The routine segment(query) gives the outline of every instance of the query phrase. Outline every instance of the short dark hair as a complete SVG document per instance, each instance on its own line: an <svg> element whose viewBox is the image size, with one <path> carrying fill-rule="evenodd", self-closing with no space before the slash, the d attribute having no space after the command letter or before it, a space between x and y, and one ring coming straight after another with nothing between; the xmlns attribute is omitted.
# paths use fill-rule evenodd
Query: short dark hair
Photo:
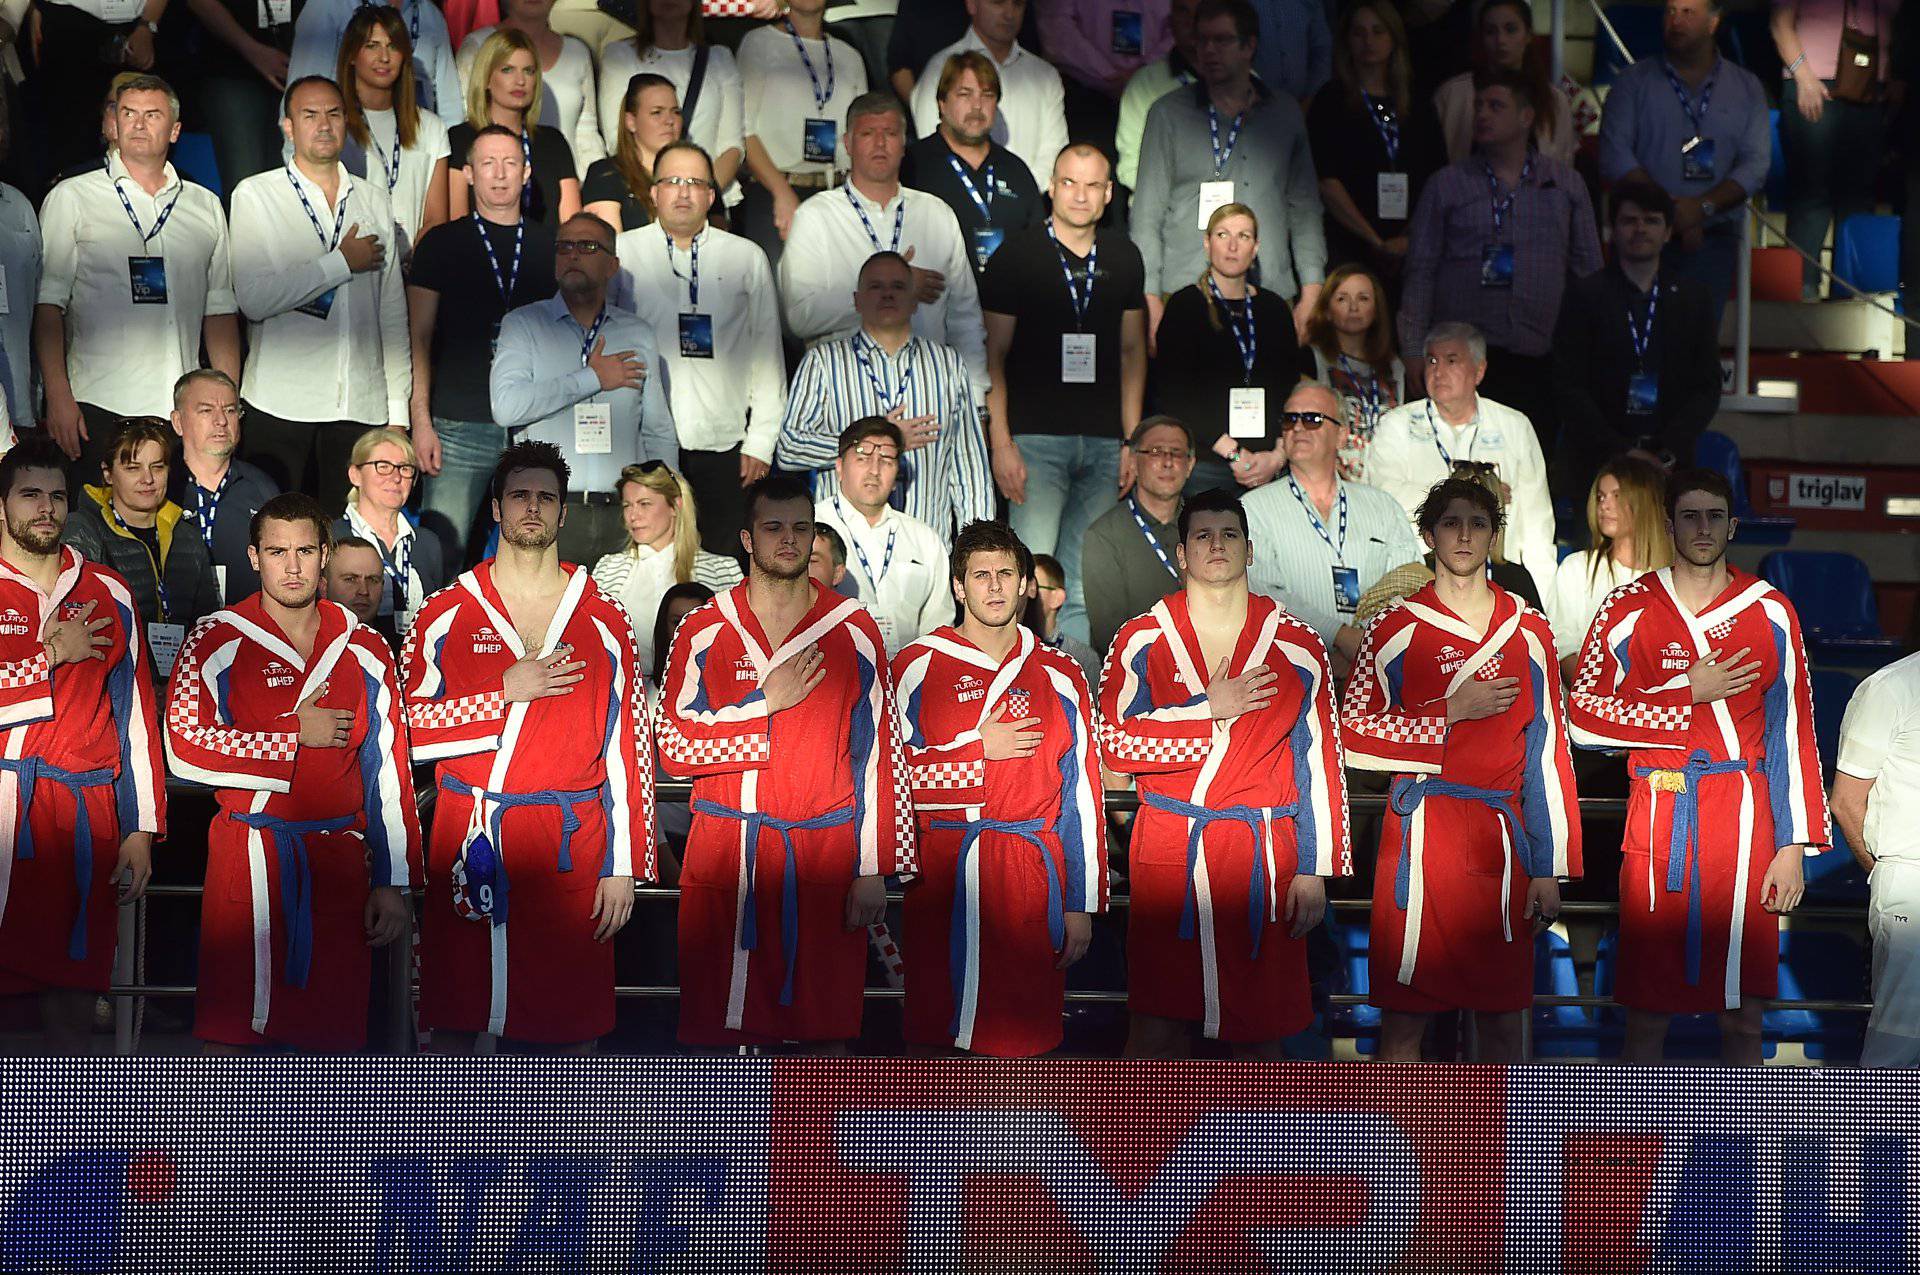
<svg viewBox="0 0 1920 1275"><path fill-rule="evenodd" d="M909 126L906 107L889 86L868 91L854 99L848 106L845 118L846 132L852 132L856 120L872 115L889 114L896 116L902 121L903 127Z"/></svg>
<svg viewBox="0 0 1920 1275"><path fill-rule="evenodd" d="M837 456L844 457L860 443L870 438L884 438L892 442L898 451L905 451L904 437L898 425L884 416L868 416L856 420L842 431L838 440Z"/></svg>
<svg viewBox="0 0 1920 1275"><path fill-rule="evenodd" d="M976 553L1003 552L1012 555L1021 579L1030 579L1033 574L1033 555L1006 523L995 520L974 520L963 527L955 539L950 554L950 578L956 582L964 579L970 557Z"/></svg>
<svg viewBox="0 0 1920 1275"><path fill-rule="evenodd" d="M1680 497L1691 492L1702 491L1718 497L1726 503L1730 515L1734 508L1734 495L1731 485L1725 476L1714 470L1699 468L1690 468L1674 472L1668 477L1666 491L1666 510L1669 521L1673 520Z"/></svg>
<svg viewBox="0 0 1920 1275"><path fill-rule="evenodd" d="M1538 112L1541 104L1536 100L1534 85L1523 73L1496 67L1482 67L1473 72L1473 86L1476 94L1490 88L1504 88L1510 92L1518 105Z"/></svg>
<svg viewBox="0 0 1920 1275"><path fill-rule="evenodd" d="M1489 515L1493 532L1498 533L1504 524L1504 515L1498 495L1488 486L1467 478L1450 477L1435 484L1428 492L1416 514L1416 526L1421 533L1431 535L1448 508L1455 500L1464 500Z"/></svg>
<svg viewBox="0 0 1920 1275"><path fill-rule="evenodd" d="M889 250L882 250L873 253L861 264L856 274L856 281L864 280L869 269L875 265L884 263L897 264L911 276L912 267L903 254Z"/></svg>
<svg viewBox="0 0 1920 1275"><path fill-rule="evenodd" d="M512 473L521 470L543 470L554 475L559 485L559 494L562 501L566 499L571 474L570 467L558 447L550 442L524 439L504 449L495 467L489 485L491 496L496 501L502 499L505 482Z"/></svg>
<svg viewBox="0 0 1920 1275"><path fill-rule="evenodd" d="M656 173L663 159L670 154L681 153L691 153L697 155L706 165L708 172L708 181L712 185L715 176L712 156L704 147L689 138L682 137L668 143L656 152L653 168ZM666 81L670 87L672 82Z"/></svg>
<svg viewBox="0 0 1920 1275"><path fill-rule="evenodd" d="M1675 211L1675 200L1665 189L1652 181L1637 179L1628 179L1615 184L1608 197L1609 222L1618 215L1623 205L1632 204L1644 212L1658 214L1669 226L1673 222Z"/></svg>
<svg viewBox="0 0 1920 1275"><path fill-rule="evenodd" d="M603 238L609 249L615 244L618 232L603 218L596 214L582 210L562 222L562 228L581 222L589 223L596 228L596 235Z"/></svg>
<svg viewBox="0 0 1920 1275"><path fill-rule="evenodd" d="M342 551L350 549L365 549L379 554L379 549L370 540L354 534L340 536L333 540L331 548L335 555Z"/></svg>
<svg viewBox="0 0 1920 1275"><path fill-rule="evenodd" d="M323 84L340 96L344 103L345 97L338 83L329 76L320 74L314 74L301 77L288 84L283 94L282 109L282 118L291 119L291 102L297 91L306 86L316 84Z"/></svg>
<svg viewBox="0 0 1920 1275"><path fill-rule="evenodd" d="M19 474L27 469L46 469L56 471L60 477L60 486L63 491L69 490L67 476L68 457L51 438L38 432L23 432L14 446L0 456L0 500L10 496Z"/></svg>
<svg viewBox="0 0 1920 1275"><path fill-rule="evenodd" d="M827 543L830 556L836 566L844 566L847 560L847 551L845 542L836 529L827 522L815 522L815 539L824 539Z"/></svg>
<svg viewBox="0 0 1920 1275"><path fill-rule="evenodd" d="M1217 487L1206 490L1186 499L1183 503L1177 519L1178 538L1183 544L1188 536L1192 518L1197 514L1210 513L1232 513L1238 521L1242 534L1250 539L1249 525L1243 504L1237 494L1224 488Z"/></svg>
<svg viewBox="0 0 1920 1275"><path fill-rule="evenodd" d="M754 481L746 490L744 506L745 523L750 530L757 516L758 506L765 503L805 502L811 511L814 502L811 493L801 480L789 474L773 471Z"/></svg>
<svg viewBox="0 0 1920 1275"><path fill-rule="evenodd" d="M264 526L268 521L297 522L310 522L316 530L321 548L326 551L332 547L331 522L325 511L316 499L301 492L288 492L271 498L262 505L251 519L249 529L249 544L258 549Z"/></svg>
<svg viewBox="0 0 1920 1275"><path fill-rule="evenodd" d="M1156 414L1148 417L1140 421L1126 443L1131 450L1138 450L1148 430L1161 427L1176 429L1183 435L1189 451L1197 451L1197 445L1192 430L1182 420L1167 414Z"/></svg>
<svg viewBox="0 0 1920 1275"><path fill-rule="evenodd" d="M153 443L161 448L163 458L171 463L175 440L175 436L166 418L142 415L124 418L113 427L102 462L103 468L109 471L121 461L133 459L144 444Z"/></svg>
<svg viewBox="0 0 1920 1275"><path fill-rule="evenodd" d="M1248 0L1203 0L1196 9L1194 17L1195 26L1223 15L1231 17L1234 23L1237 35L1243 43L1257 38L1259 30L1259 14Z"/></svg>
<svg viewBox="0 0 1920 1275"><path fill-rule="evenodd" d="M521 137L512 130L498 123L490 123L475 132L468 142L468 156L470 157L474 146L482 137L504 137L518 146L521 142Z"/></svg>

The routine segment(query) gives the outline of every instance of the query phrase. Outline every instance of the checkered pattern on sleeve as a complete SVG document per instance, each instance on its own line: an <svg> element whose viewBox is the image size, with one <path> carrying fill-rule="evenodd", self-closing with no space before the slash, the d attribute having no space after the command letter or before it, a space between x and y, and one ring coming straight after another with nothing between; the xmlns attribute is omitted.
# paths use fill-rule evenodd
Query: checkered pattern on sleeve
<svg viewBox="0 0 1920 1275"><path fill-rule="evenodd" d="M40 649L24 660L0 664L0 692L15 691L37 686L46 682L51 673L45 649Z"/></svg>
<svg viewBox="0 0 1920 1275"><path fill-rule="evenodd" d="M1110 755L1127 761L1146 762L1187 763L1205 760L1211 751L1212 743L1211 732L1206 737L1145 735L1124 730L1102 719L1097 727L1102 750Z"/></svg>
<svg viewBox="0 0 1920 1275"><path fill-rule="evenodd" d="M503 690L494 690L452 700L436 702L409 701L406 705L409 730L429 731L457 729L477 722L487 722L503 717L507 708Z"/></svg>
<svg viewBox="0 0 1920 1275"><path fill-rule="evenodd" d="M717 765L735 763L758 765L767 762L770 756L770 734L764 730L710 739L693 739L679 731L671 714L665 711L664 694L653 712L654 732L657 745L667 761L684 766Z"/></svg>
<svg viewBox="0 0 1920 1275"><path fill-rule="evenodd" d="M241 731L233 728L201 724L197 720L198 677L196 663L174 679L172 696L168 708L169 728L180 742L236 761L287 764L293 762L298 749L299 733L276 733Z"/></svg>
<svg viewBox="0 0 1920 1275"><path fill-rule="evenodd" d="M974 789L983 786L985 781L985 767L984 758L965 762L932 762L914 765L912 772L914 789L921 792Z"/></svg>

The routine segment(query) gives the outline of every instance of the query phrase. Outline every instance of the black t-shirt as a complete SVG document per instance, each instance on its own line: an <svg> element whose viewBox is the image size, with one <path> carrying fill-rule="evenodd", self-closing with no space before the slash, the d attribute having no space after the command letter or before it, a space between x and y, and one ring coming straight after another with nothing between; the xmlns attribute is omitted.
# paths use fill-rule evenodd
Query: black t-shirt
<svg viewBox="0 0 1920 1275"><path fill-rule="evenodd" d="M1044 221L1009 236L991 260L980 284L982 310L1014 317L1018 323L1005 363L1009 426L1014 434L1082 435L1105 438L1119 437L1121 394L1121 322L1125 310L1144 310L1144 269L1138 250L1124 232L1097 230L1095 248L1096 271L1084 323L1077 318L1062 263L1071 271L1077 293L1087 295L1087 261L1054 244ZM1095 339L1092 383L1067 383L1063 378L1064 336L1070 334L1091 334Z"/></svg>
<svg viewBox="0 0 1920 1275"><path fill-rule="evenodd" d="M614 202L620 206L621 231L644 227L654 220L651 210L630 188L614 157L609 156L595 161L588 169L582 184L582 206L598 202Z"/></svg>
<svg viewBox="0 0 1920 1275"><path fill-rule="evenodd" d="M1306 119L1315 171L1320 180L1339 180L1376 233L1385 238L1406 234L1411 213L1427 180L1447 161L1435 114L1422 103L1399 119L1398 161L1390 166L1384 132L1375 123L1363 101L1357 104L1337 81L1315 95ZM1364 241L1336 221L1329 207L1325 215L1329 251L1328 266L1371 260ZM1408 177L1408 217L1389 221L1379 217L1378 174L1393 170Z"/></svg>
<svg viewBox="0 0 1920 1275"><path fill-rule="evenodd" d="M559 226L560 182L578 178L570 145L558 130L541 124L533 132L530 140L532 164L532 187L523 201L523 213L529 221L553 229ZM469 146L477 130L465 121L449 129L449 169L459 169L465 165Z"/></svg>
<svg viewBox="0 0 1920 1275"><path fill-rule="evenodd" d="M997 143L991 143L987 160L979 170L966 169L975 191L989 203L990 221L955 172L952 161L960 161L937 130L907 147L901 171L902 184L937 196L953 210L960 223L977 279L984 271L983 255L991 257L994 240L979 233L990 226L1002 239L1037 223L1043 217L1041 194L1028 167L1020 158Z"/></svg>
<svg viewBox="0 0 1920 1275"><path fill-rule="evenodd" d="M516 228L479 220L472 215L428 230L415 249L408 285L440 293L430 353L432 368L430 410L433 416L465 421L492 421L488 382L493 345L501 320L509 309L547 299L557 290L553 271L555 235L551 229L526 222L517 275L513 268ZM503 299L493 262L502 276L514 274L510 299ZM494 252L490 261L480 233L482 225Z"/></svg>
<svg viewBox="0 0 1920 1275"><path fill-rule="evenodd" d="M1251 379L1247 379L1233 322L1244 322L1245 309L1239 302L1227 302L1233 321L1222 311L1218 332L1210 324L1206 296L1198 285L1190 285L1169 297L1158 332L1154 368L1159 410L1186 423L1203 458L1210 455L1213 442L1229 432L1229 390L1246 385L1264 387L1266 423L1261 438L1240 440L1251 450L1268 450L1280 441L1279 415L1289 392L1300 380L1300 352L1295 337L1291 308L1279 295L1263 289L1254 296L1252 309L1255 356Z"/></svg>

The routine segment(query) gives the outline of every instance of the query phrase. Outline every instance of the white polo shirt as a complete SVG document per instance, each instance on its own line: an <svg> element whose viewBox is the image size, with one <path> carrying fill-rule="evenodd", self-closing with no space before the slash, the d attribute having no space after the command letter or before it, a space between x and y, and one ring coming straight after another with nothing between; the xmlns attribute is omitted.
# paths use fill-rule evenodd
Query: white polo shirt
<svg viewBox="0 0 1920 1275"><path fill-rule="evenodd" d="M738 65L743 87L744 133L758 138L776 167L785 172L829 173L846 170L848 159L843 135L848 107L869 88L865 65L860 53L841 39L798 39L782 22L751 29L741 40L738 51ZM835 144L832 161L812 162L804 154L809 121L830 121Z"/></svg>
<svg viewBox="0 0 1920 1275"><path fill-rule="evenodd" d="M101 166L59 183L47 196L41 211L44 258L36 302L64 310L68 374L75 399L120 415L167 415L171 409L171 387L179 375L199 366L204 317L235 313L226 219L218 197L204 187L182 179L169 163L158 196L150 196L130 175L117 151ZM142 259L140 300L135 300L135 259Z"/></svg>
<svg viewBox="0 0 1920 1275"><path fill-rule="evenodd" d="M949 553L945 544L929 525L887 506L877 523L870 523L855 507L835 494L815 503L816 522L831 525L846 544L848 577L857 585L859 598L875 616L890 654L954 619L955 609L949 584Z"/></svg>
<svg viewBox="0 0 1920 1275"><path fill-rule="evenodd" d="M1006 63L995 62L1002 88L991 136L1024 161L1043 189L1050 179L1055 160L1069 139L1064 110L1064 87L1059 71L1039 56L1015 43ZM994 58L971 24L962 38L933 56L917 82L911 103L916 137L931 134L939 124L937 93L940 76L949 57L962 51L975 51Z"/></svg>
<svg viewBox="0 0 1920 1275"><path fill-rule="evenodd" d="M291 163L244 180L233 192L233 260L239 305L249 320L250 345L241 390L249 405L286 420L408 427L411 368L406 306L390 207L381 182L361 180L338 166L340 204L330 207L322 191ZM347 227L380 238L386 255L381 270L354 274L336 245Z"/></svg>
<svg viewBox="0 0 1920 1275"><path fill-rule="evenodd" d="M1865 848L1877 858L1913 862L1920 861L1920 654L1913 654L1874 673L1858 686L1847 707L1841 729L1837 768L1840 773L1873 782L1864 823Z"/></svg>
<svg viewBox="0 0 1920 1275"><path fill-rule="evenodd" d="M9 391L7 403L13 417L25 421L34 419L34 403L31 391L32 364L30 357L32 314L39 287L42 252L41 232L31 204L19 190L0 182L0 347L4 347Z"/></svg>

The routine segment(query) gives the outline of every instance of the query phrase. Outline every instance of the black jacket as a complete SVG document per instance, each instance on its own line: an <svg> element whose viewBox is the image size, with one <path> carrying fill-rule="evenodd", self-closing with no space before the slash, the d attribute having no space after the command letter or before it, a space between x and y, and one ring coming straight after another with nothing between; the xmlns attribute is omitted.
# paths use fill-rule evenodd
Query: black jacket
<svg viewBox="0 0 1920 1275"><path fill-rule="evenodd" d="M184 516L180 506L169 501L159 510L158 525L161 559L158 579L152 554L143 542L111 521L105 512L110 498L106 487L88 486L74 504L61 539L93 562L112 568L127 580L142 621L178 623L190 631L201 618L219 609L221 602L211 556L192 520ZM160 602L160 580L165 582L168 606L163 616Z"/></svg>

